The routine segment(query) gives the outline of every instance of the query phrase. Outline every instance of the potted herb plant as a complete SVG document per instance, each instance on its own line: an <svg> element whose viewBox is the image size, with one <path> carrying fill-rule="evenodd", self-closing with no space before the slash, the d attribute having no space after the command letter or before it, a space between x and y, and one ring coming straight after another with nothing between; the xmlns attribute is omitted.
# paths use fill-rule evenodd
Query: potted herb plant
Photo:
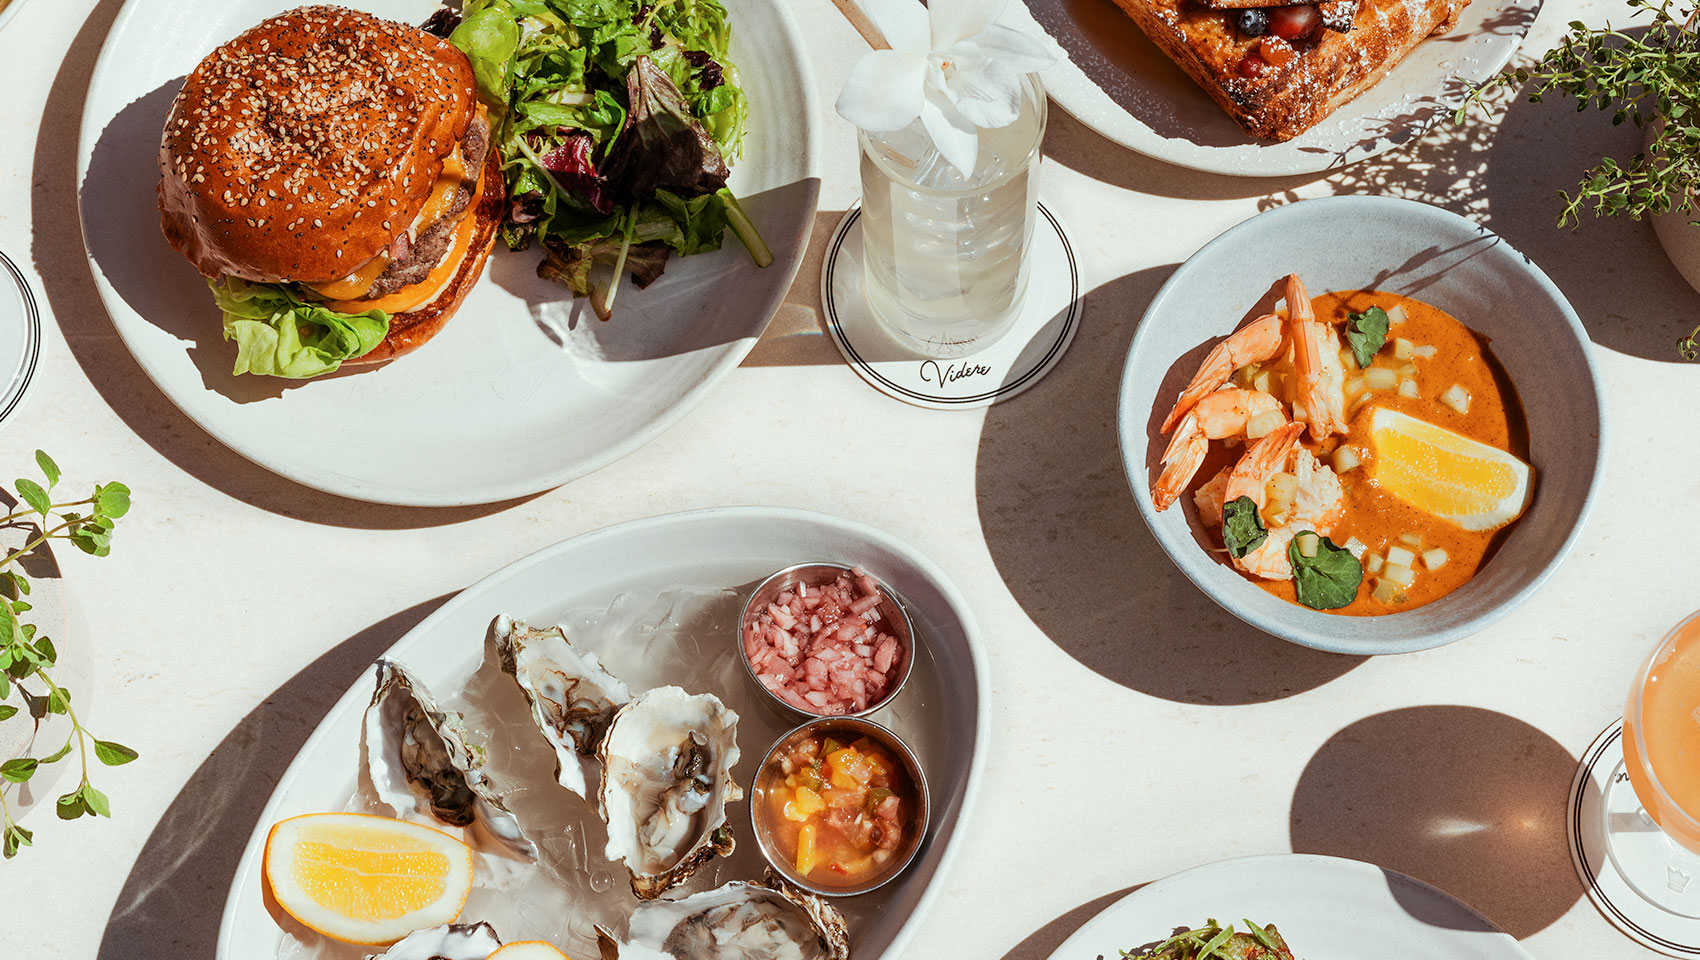
<svg viewBox="0 0 1700 960"><path fill-rule="evenodd" d="M55 501L61 475L58 466L42 451L35 452L43 480L17 479L18 508L0 518L0 677L0 852L9 859L32 842L32 832L20 824L19 801L33 782L39 789L48 778L45 771L60 772L56 764L74 762L82 774L75 788L57 797L54 810L60 819L110 815L109 799L90 782L90 766L125 764L136 758L137 752L121 744L94 736L84 725L77 711L86 701L62 684L60 652L40 624L63 620L48 605L37 611L31 601L32 583L25 566L43 556L50 541L66 541L94 556L107 556L115 523L130 509L130 491L121 483L97 484L89 497Z"/></svg>
<svg viewBox="0 0 1700 960"><path fill-rule="evenodd" d="M1463 124L1470 108L1496 89L1529 85L1528 100L1540 103L1549 93L1573 99L1579 111L1590 107L1613 111L1613 124L1629 121L1648 132L1642 150L1624 162L1608 157L1586 173L1574 192L1559 191L1564 204L1558 219L1559 226L1577 225L1584 210L1598 216L1649 218L1675 267L1700 290L1700 85L1700 35L1689 30L1696 9L1670 0L1629 0L1630 5L1651 18L1644 31L1629 32L1608 26L1597 30L1572 20L1569 33L1534 64L1509 70L1479 86L1454 113L1454 123ZM1699 326L1676 345L1685 360L1700 356Z"/></svg>

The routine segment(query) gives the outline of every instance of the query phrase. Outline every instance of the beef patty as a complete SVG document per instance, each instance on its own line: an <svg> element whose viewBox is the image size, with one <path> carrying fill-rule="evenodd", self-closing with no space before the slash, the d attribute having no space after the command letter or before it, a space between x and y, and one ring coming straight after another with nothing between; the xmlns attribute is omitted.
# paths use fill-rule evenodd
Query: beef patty
<svg viewBox="0 0 1700 960"><path fill-rule="evenodd" d="M364 299L375 299L386 296L406 286L421 282L437 267L450 248L462 215L470 204L476 181L466 180L458 187L450 204L441 217L421 230L412 240L405 255L392 260L372 285ZM475 117L460 144L460 154L466 168L474 177L481 175L489 146L489 124L483 117Z"/></svg>

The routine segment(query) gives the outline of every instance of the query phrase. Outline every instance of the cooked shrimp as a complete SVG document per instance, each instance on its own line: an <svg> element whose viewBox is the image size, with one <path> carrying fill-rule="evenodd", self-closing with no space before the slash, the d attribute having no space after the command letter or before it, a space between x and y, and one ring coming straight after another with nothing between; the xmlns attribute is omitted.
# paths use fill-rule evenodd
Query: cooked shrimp
<svg viewBox="0 0 1700 960"><path fill-rule="evenodd" d="M1335 433L1344 434L1348 429L1345 414L1344 371L1339 354L1339 339L1331 324L1318 320L1303 282L1296 274L1286 277L1286 299L1290 322L1296 380L1293 419L1309 424L1312 439L1321 440Z"/></svg>
<svg viewBox="0 0 1700 960"><path fill-rule="evenodd" d="M1288 458L1283 460L1295 481L1293 499L1281 524L1266 525L1266 539L1257 547L1234 561L1239 568L1262 579L1287 580L1293 576L1287 546L1295 535L1308 530L1327 536L1344 513L1343 487L1333 471L1320 463L1309 451L1295 442L1288 450ZM1233 486L1231 477L1224 503L1241 495L1251 496L1259 505L1260 515L1267 501L1267 484L1280 470L1270 468L1267 458L1243 473L1241 486ZM1260 501L1249 488L1256 476L1262 476L1264 499Z"/></svg>
<svg viewBox="0 0 1700 960"><path fill-rule="evenodd" d="M1217 475L1194 491L1194 501L1201 524L1208 530L1220 533L1224 519L1224 501L1223 497L1233 466L1228 464Z"/></svg>
<svg viewBox="0 0 1700 960"><path fill-rule="evenodd" d="M1223 493L1223 504L1229 503L1242 497L1249 497L1261 512L1267 502L1267 485L1270 478L1283 470L1304 429L1304 425L1295 421L1284 424L1255 442L1231 471Z"/></svg>
<svg viewBox="0 0 1700 960"><path fill-rule="evenodd" d="M1228 336L1212 349L1189 384L1182 390L1175 405L1166 418L1160 431L1165 434L1171 432L1194 406L1229 380L1236 369L1273 358L1281 352L1284 341L1283 322L1273 314L1262 316Z"/></svg>
<svg viewBox="0 0 1700 960"><path fill-rule="evenodd" d="M1280 402L1266 392L1226 387L1205 395L1182 418L1163 455L1163 470L1150 489L1156 510L1166 510L1181 494L1196 474L1208 451L1208 441L1244 435L1249 420L1268 413L1282 414Z"/></svg>

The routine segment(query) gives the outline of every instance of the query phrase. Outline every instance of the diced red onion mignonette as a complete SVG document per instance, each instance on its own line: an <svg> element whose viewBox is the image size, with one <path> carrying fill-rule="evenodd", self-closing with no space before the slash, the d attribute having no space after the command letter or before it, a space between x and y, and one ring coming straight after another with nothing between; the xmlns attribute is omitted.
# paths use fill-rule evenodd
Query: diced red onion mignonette
<svg viewBox="0 0 1700 960"><path fill-rule="evenodd" d="M831 716L861 712L882 699L898 677L905 655L897 638L879 629L881 596L877 583L858 567L823 585L800 584L743 624L744 651L754 672L763 685L790 705L814 715Z"/></svg>

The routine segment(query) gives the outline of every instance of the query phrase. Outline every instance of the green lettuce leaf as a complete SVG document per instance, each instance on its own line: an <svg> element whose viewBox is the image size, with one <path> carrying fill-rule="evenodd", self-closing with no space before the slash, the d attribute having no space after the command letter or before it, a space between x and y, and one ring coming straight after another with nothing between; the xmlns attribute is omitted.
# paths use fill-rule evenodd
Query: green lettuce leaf
<svg viewBox="0 0 1700 960"><path fill-rule="evenodd" d="M342 361L364 355L382 342L389 329L389 316L380 309L349 315L303 300L283 286L248 282L228 277L208 282L224 315L224 339L236 341L238 350L233 372L305 379L337 370Z"/></svg>
<svg viewBox="0 0 1700 960"><path fill-rule="evenodd" d="M449 40L465 54L472 65L481 96L489 103L503 109L507 106L512 70L511 65L520 42L520 31L513 8L503 0L487 0L475 9L470 8L462 21L450 35Z"/></svg>

